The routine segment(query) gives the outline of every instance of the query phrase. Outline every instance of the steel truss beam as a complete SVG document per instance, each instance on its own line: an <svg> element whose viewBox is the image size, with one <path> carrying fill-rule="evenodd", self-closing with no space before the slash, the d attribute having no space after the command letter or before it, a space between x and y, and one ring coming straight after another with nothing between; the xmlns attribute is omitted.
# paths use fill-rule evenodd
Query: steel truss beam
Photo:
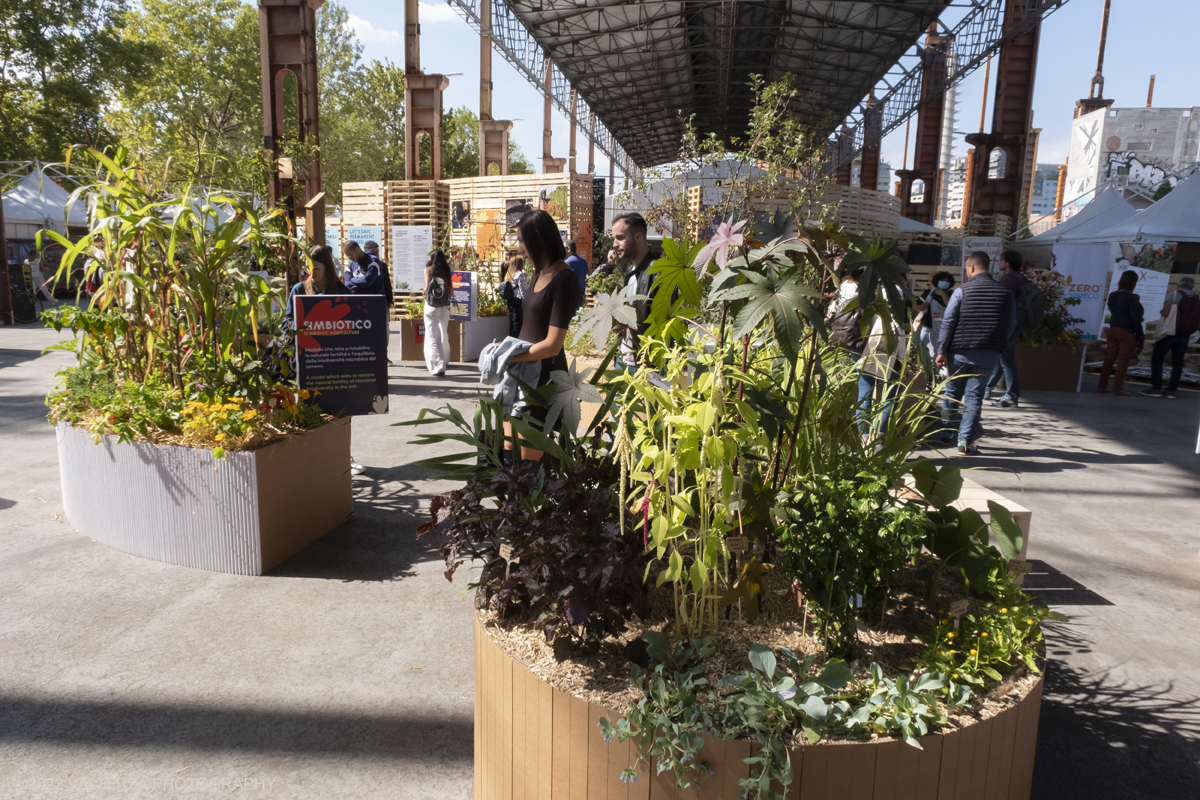
<svg viewBox="0 0 1200 800"><path fill-rule="evenodd" d="M856 130L853 148L837 148L835 140L831 139L831 158L826 167L827 173L832 173L847 160L852 160L867 147L875 145L890 132L897 129L924 104L941 99L949 86L958 83L982 65L990 55L997 53L1004 44L1018 38L1031 30L1050 14L1064 5L1069 0L1020 0L1024 6L1020 22L1007 31L1003 30L1005 0L972 0L972 10L952 28L941 26L940 35L948 40L948 53L954 52L954 68L940 85L922 88L921 76L926 52L921 44L914 45L892 71L879 82L888 90L876 100L883 107L882 124L874 126L877 132L872 141L865 141L864 106L860 107L844 121L847 126Z"/></svg>
<svg viewBox="0 0 1200 800"><path fill-rule="evenodd" d="M544 68L546 53L503 0L493 0L491 37L494 45L509 64L513 66L535 88L545 96ZM574 120L583 135L589 137L596 147L624 172L634 175L640 174L640 169L628 157L625 151L581 97L577 97L577 108L571 109L571 85L556 65L552 65L552 90L549 96L555 107L570 120ZM448 4L478 32L486 34L482 26L479 0L447 0ZM578 13L594 12L596 7L580 9Z"/></svg>

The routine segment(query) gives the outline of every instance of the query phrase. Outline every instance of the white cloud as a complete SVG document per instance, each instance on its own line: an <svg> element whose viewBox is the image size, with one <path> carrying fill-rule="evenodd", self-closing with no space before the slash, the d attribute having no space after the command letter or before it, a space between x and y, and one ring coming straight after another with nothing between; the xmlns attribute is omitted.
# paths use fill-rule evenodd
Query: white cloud
<svg viewBox="0 0 1200 800"><path fill-rule="evenodd" d="M459 16L449 4L444 2L440 3L433 2L429 3L423 2L419 2L419 18L422 23L438 24L439 23L454 22L460 20Z"/></svg>
<svg viewBox="0 0 1200 800"><path fill-rule="evenodd" d="M399 31L381 29L375 28L371 22L350 14L348 18L348 27L354 31L358 39L363 42L371 42L400 45L403 43L403 34Z"/></svg>

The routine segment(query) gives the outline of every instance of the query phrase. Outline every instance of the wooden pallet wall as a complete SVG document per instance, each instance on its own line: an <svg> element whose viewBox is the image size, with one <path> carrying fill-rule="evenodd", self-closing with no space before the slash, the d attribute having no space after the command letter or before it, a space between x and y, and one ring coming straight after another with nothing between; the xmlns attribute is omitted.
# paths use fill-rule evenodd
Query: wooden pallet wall
<svg viewBox="0 0 1200 800"><path fill-rule="evenodd" d="M568 187L568 207L559 221L559 229L578 242L581 254L592 264L592 175L550 173L548 174L492 176L453 179L443 182L449 186L449 202L452 216L460 203L466 215L462 227L452 228L451 241L454 246L475 246L483 257L488 241L498 237L501 258L516 251L517 245L515 228L509 227L508 201L524 200L536 208L542 190L564 185Z"/></svg>

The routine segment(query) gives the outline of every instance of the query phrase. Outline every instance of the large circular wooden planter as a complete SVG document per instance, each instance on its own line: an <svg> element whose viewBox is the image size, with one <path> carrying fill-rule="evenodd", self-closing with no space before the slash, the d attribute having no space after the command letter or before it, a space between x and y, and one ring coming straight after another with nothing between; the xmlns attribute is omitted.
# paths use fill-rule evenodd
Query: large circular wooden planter
<svg viewBox="0 0 1200 800"><path fill-rule="evenodd" d="M555 689L505 653L482 628L477 615L475 626L475 800L656 800L679 797L698 800L734 800L738 795L738 780L748 776L750 767L742 761L753 753L751 742L708 739L702 752L714 774L683 794L676 793L671 772L652 777L644 767L635 783L620 782L621 771L632 764L636 755L633 743L605 743L597 724L601 717L617 718L606 709ZM996 716L963 729L921 738L922 751L898 741L823 744L798 748L791 755L795 776L788 797L797 800L1025 800L1030 796L1042 687L1040 679L1022 701Z"/></svg>
<svg viewBox="0 0 1200 800"><path fill-rule="evenodd" d="M1083 364L1083 352L1085 348L1081 345L1046 345L1034 347L1018 341L1014 353L1018 372L1021 391L1030 390L1078 392Z"/></svg>
<svg viewBox="0 0 1200 800"><path fill-rule="evenodd" d="M103 436L98 445L89 431L59 423L57 437L64 509L70 522L84 535L123 552L177 565L243 575L261 575L345 521L352 514L349 419L340 419L250 452L232 452L217 460L210 450L139 442L120 443L114 436Z"/></svg>

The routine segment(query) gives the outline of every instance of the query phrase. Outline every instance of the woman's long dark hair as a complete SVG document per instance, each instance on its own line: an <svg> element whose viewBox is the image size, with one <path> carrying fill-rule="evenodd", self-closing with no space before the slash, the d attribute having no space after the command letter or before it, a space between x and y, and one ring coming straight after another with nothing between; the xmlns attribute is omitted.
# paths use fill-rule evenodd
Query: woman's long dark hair
<svg viewBox="0 0 1200 800"><path fill-rule="evenodd" d="M566 258L566 250L557 224L547 211L535 209L524 214L518 223L517 228L525 249L534 268L534 283L542 270L549 265Z"/></svg>
<svg viewBox="0 0 1200 800"><path fill-rule="evenodd" d="M334 265L331 247L324 245L316 245L311 248L310 257L313 262L320 262L324 267L324 285L316 288L323 294L334 293L340 282ZM306 294L313 294L314 283L312 274L304 281Z"/></svg>
<svg viewBox="0 0 1200 800"><path fill-rule="evenodd" d="M445 253L440 249L436 249L430 254L427 265L432 267L431 278L442 278L447 289L449 288L452 276L450 267Z"/></svg>

